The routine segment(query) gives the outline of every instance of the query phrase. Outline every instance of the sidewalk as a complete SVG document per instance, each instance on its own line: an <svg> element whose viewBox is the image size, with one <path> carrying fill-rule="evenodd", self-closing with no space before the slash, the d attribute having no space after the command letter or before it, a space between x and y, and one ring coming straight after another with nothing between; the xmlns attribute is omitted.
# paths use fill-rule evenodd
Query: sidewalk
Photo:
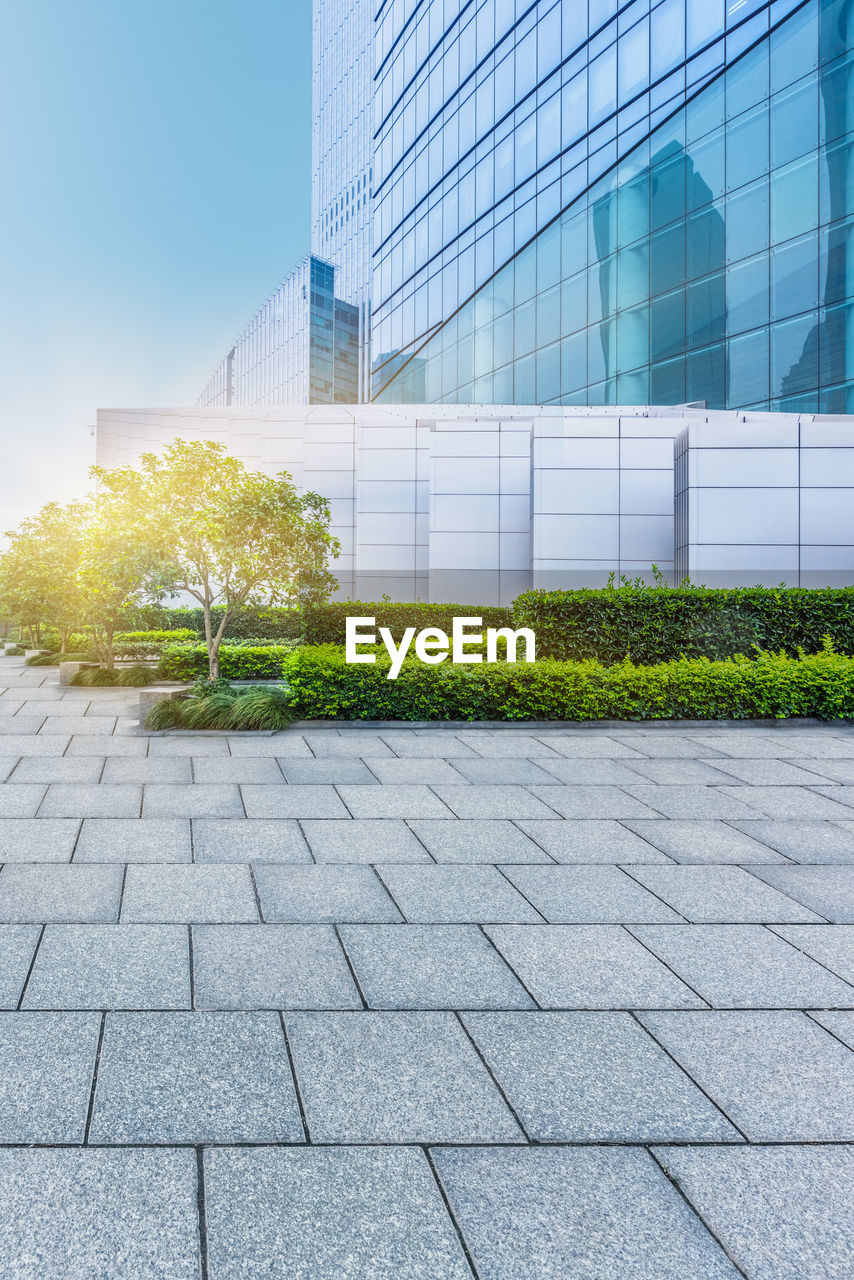
<svg viewBox="0 0 854 1280"><path fill-rule="evenodd" d="M145 735L135 726L138 690L60 689L55 670L0 657L0 1275L15 1280L710 1280L847 1280L854 1272L854 737L849 726L551 729L310 729L274 735Z"/></svg>

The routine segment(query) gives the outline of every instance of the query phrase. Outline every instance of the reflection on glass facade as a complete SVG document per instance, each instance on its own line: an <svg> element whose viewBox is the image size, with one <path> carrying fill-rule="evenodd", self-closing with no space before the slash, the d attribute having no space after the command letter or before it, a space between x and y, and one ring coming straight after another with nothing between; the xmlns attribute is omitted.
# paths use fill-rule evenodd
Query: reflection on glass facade
<svg viewBox="0 0 854 1280"><path fill-rule="evenodd" d="M854 294L851 224L854 217L850 27L853 0L727 4L711 0L637 0L618 9L615 0L514 6L511 0L456 6L452 23L429 17L443 5L387 1L379 8L374 315L375 375L378 400L592 404L706 402L711 406L853 411L854 359L849 314ZM421 58L405 51L426 21ZM418 84L430 107L420 116Z"/></svg>
<svg viewBox="0 0 854 1280"><path fill-rule="evenodd" d="M359 310L335 297L335 268L320 259L310 255L287 277L256 314L213 374L197 403L202 407L336 403L354 403L358 397Z"/></svg>
<svg viewBox="0 0 854 1280"><path fill-rule="evenodd" d="M373 162L372 115L373 0L313 0L312 169L312 252L335 266L337 295L346 303L357 308L359 315L359 401L368 400L370 387L371 194Z"/></svg>

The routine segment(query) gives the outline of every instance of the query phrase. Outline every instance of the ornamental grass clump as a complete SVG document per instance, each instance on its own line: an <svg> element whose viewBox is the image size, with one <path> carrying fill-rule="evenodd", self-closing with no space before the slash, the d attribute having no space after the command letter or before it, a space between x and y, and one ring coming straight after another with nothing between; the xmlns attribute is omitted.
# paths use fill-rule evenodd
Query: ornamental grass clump
<svg viewBox="0 0 854 1280"><path fill-rule="evenodd" d="M152 668L142 665L135 665L125 668L115 668L93 667L81 669L71 680L71 685L87 687L144 687L154 682L157 678L156 673Z"/></svg>
<svg viewBox="0 0 854 1280"><path fill-rule="evenodd" d="M187 697L164 700L156 704L148 718L147 727L154 730L177 728L192 730L268 731L287 728L295 719L290 690L282 685L235 687L222 679L211 681L198 681Z"/></svg>
<svg viewBox="0 0 854 1280"><path fill-rule="evenodd" d="M46 666L57 665L63 662L96 662L95 654L89 652L67 653L54 652L35 655L26 660L26 666Z"/></svg>

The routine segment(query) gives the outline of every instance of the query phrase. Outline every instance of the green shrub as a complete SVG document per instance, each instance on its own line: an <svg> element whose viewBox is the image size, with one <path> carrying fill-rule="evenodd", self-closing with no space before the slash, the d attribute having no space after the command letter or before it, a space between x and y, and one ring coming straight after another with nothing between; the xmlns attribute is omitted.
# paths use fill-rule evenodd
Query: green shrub
<svg viewBox="0 0 854 1280"><path fill-rule="evenodd" d="M25 660L27 666L44 666L57 665L62 662L91 662L96 660L92 653L84 652L70 652L63 654L54 651L53 653L35 655Z"/></svg>
<svg viewBox="0 0 854 1280"><path fill-rule="evenodd" d="M225 638L229 640L244 639L261 635L270 637L275 640L298 639L301 628L300 610L280 607L254 607L241 609L231 618L226 629ZM187 607L167 608L159 605L150 605L141 609L137 615L141 627L151 630L189 630L198 638L204 637L204 614L201 607ZM215 608L212 612L212 622L215 632L223 616L223 610Z"/></svg>
<svg viewBox="0 0 854 1280"><path fill-rule="evenodd" d="M414 627L417 631L429 627L439 628L451 635L453 617L481 617L484 627L505 627L511 624L511 609L501 606L422 603L397 603L384 600L379 602L337 601L308 608L304 611L303 640L308 645L345 644L346 617L374 617L377 631L381 627L389 628L395 641L399 643L407 627Z"/></svg>
<svg viewBox="0 0 854 1280"><path fill-rule="evenodd" d="M280 679L283 661L293 647L293 643L280 643L261 646L241 645L222 645L219 652L220 674L226 679ZM189 680L208 673L208 658L206 645L197 643L167 646L162 650L158 671L160 678L174 680Z"/></svg>
<svg viewBox="0 0 854 1280"><path fill-rule="evenodd" d="M527 626L535 630L538 656L578 661L593 657L606 664L619 662L629 655L637 664L665 661L684 656L720 659L763 650L796 655L801 648L812 654L821 649L823 637L829 636L839 651L854 653L854 589L750 588L716 589L684 585L675 588L626 583L601 590L529 591L517 597L513 607L514 626Z"/></svg>
<svg viewBox="0 0 854 1280"><path fill-rule="evenodd" d="M342 648L328 646L295 650L284 666L291 687L295 712L306 718L429 720L564 720L741 719L809 716L826 719L854 716L854 659L825 647L818 654L793 658L783 654L760 653L754 660L740 657L720 661L682 658L654 665L638 665L628 662L607 666L593 660L575 663L545 659L531 664L427 665L407 660L395 682L386 678L390 663L380 659L373 665L346 664Z"/></svg>
<svg viewBox="0 0 854 1280"><path fill-rule="evenodd" d="M117 658L141 658L159 655L164 646L184 642L196 641L198 637L196 631L186 628L185 629L119 632L114 635L114 653Z"/></svg>
<svg viewBox="0 0 854 1280"><path fill-rule="evenodd" d="M290 692L281 686L237 688L224 687L224 681L215 681L210 688L195 689L189 697L164 700L157 703L149 715L147 722L147 728L158 730L176 727L199 730L273 730L286 728L294 719Z"/></svg>
<svg viewBox="0 0 854 1280"><path fill-rule="evenodd" d="M23 656L26 649L15 643L5 645L4 653L8 656Z"/></svg>
<svg viewBox="0 0 854 1280"><path fill-rule="evenodd" d="M154 669L144 666L136 665L124 668L108 669L101 667L92 667L81 669L71 680L72 685L88 687L143 687L156 681L157 675Z"/></svg>

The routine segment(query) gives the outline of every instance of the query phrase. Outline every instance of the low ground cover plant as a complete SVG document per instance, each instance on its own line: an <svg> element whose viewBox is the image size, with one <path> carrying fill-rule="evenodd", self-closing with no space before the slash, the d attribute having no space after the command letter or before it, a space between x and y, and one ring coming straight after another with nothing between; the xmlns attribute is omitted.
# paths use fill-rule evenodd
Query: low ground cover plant
<svg viewBox="0 0 854 1280"><path fill-rule="evenodd" d="M26 666L48 666L57 665L63 662L92 662L96 660L93 652L74 652L70 653L50 652L34 655L26 659Z"/></svg>
<svg viewBox="0 0 854 1280"><path fill-rule="evenodd" d="M234 687L221 677L213 681L203 678L197 682L187 698L164 700L156 704L147 721L147 727L156 730L175 728L202 730L274 730L286 728L296 718L290 689L282 685Z"/></svg>
<svg viewBox="0 0 854 1280"><path fill-rule="evenodd" d="M99 666L84 668L75 674L71 681L72 685L88 687L143 687L155 682L158 678L155 669L142 665L134 665L126 668L107 668Z"/></svg>
<svg viewBox="0 0 854 1280"><path fill-rule="evenodd" d="M294 648L294 641L256 646L251 644L223 645L219 651L219 671L221 677L234 680L280 680L284 661ZM157 671L160 679L177 680L192 680L209 671L208 649L205 643L188 643L163 647Z"/></svg>

